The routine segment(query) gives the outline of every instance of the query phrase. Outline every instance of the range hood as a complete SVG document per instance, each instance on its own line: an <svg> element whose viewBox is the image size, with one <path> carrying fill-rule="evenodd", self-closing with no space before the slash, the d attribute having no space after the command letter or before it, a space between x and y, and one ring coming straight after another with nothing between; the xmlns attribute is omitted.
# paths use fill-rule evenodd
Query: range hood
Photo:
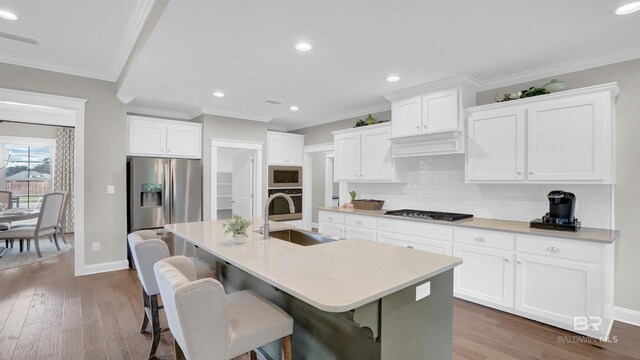
<svg viewBox="0 0 640 360"><path fill-rule="evenodd" d="M423 134L412 136L406 136L394 138L390 138L392 145L392 157L394 158L452 154L460 154L465 152L465 144L463 132L460 130L452 130L429 134Z"/></svg>

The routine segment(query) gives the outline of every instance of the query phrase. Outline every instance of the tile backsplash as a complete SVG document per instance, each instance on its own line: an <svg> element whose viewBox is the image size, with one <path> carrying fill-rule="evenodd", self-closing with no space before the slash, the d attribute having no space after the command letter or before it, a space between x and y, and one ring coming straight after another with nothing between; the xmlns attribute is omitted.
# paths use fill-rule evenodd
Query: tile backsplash
<svg viewBox="0 0 640 360"><path fill-rule="evenodd" d="M356 190L358 198L369 198L385 200L384 209L412 208L416 209L470 213L477 217L522 221L529 221L545 214L549 208L546 196L551 190L563 190L575 193L577 199L575 215L582 223L582 227L610 228L612 215L612 185L518 184L466 184L464 178L464 155L445 155L437 156L396 159L396 164L405 182L401 183L347 183L341 187L341 203L351 200L347 191Z"/></svg>

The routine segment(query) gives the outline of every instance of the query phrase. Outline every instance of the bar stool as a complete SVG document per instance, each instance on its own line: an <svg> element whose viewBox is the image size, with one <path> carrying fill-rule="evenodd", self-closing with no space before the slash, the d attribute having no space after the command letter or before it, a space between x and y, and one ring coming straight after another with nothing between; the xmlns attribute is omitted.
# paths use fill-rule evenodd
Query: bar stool
<svg viewBox="0 0 640 360"><path fill-rule="evenodd" d="M150 320L151 324L152 343L149 354L149 359L154 358L160 339L161 332L168 330L166 329L161 329L160 324L158 311L164 307L158 305L158 295L160 294L154 273L153 266L156 262L170 257L169 249L166 243L158 238L158 236L155 232L148 230L140 230L132 233L128 235L128 240L134 262L139 279L142 285L143 309L143 320L140 331L141 333L145 333ZM215 271L211 266L201 259L197 257L185 258L191 263L195 270L198 279L215 277Z"/></svg>
<svg viewBox="0 0 640 360"><path fill-rule="evenodd" d="M184 256L176 256L157 262L154 266L155 275L163 300L169 326L175 340L176 359L231 359L247 352L252 351L251 357L255 359L254 349L280 339L282 359L291 360L291 336L293 329L293 319L281 309L251 291L241 291L225 295L224 289L221 283L213 279L196 280L196 271L192 262Z"/></svg>

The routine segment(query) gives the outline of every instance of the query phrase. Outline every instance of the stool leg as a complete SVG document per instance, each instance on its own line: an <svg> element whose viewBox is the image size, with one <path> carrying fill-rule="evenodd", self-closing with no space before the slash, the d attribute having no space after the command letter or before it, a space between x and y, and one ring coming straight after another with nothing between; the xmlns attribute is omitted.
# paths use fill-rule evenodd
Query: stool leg
<svg viewBox="0 0 640 360"><path fill-rule="evenodd" d="M146 309L150 307L149 302L149 297L143 287L142 291L143 305L143 320L141 326L140 333L145 333L149 322Z"/></svg>
<svg viewBox="0 0 640 360"><path fill-rule="evenodd" d="M292 360L291 345L291 335L284 337L281 340L281 359L288 360Z"/></svg>
<svg viewBox="0 0 640 360"><path fill-rule="evenodd" d="M186 360L186 358L180 346L174 337L174 339L175 354L175 359L178 360Z"/></svg>
<svg viewBox="0 0 640 360"><path fill-rule="evenodd" d="M157 300L158 295L149 296L151 312L152 334L152 344L149 355L149 359L155 358L155 353L157 349L160 339L161 334L161 330L159 321L158 304L158 298Z"/></svg>
<svg viewBox="0 0 640 360"><path fill-rule="evenodd" d="M257 356L255 351L253 350L251 350L250 353L250 360L257 360Z"/></svg>
<svg viewBox="0 0 640 360"><path fill-rule="evenodd" d="M20 247L19 251L22 252L23 252L24 248L24 239L19 239L20 245Z"/></svg>

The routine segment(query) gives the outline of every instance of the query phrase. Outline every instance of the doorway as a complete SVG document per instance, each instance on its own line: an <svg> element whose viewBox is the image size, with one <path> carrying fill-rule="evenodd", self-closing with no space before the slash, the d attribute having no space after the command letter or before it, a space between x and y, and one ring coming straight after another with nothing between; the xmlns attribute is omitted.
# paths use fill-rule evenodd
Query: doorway
<svg viewBox="0 0 640 360"><path fill-rule="evenodd" d="M318 207L324 207L337 206L337 202L333 201L334 195L338 195L338 183L333 182L333 165L334 155L332 142L325 144L305 146L304 152L303 177L304 198L303 201L303 229L312 231L318 227Z"/></svg>
<svg viewBox="0 0 640 360"><path fill-rule="evenodd" d="M238 215L248 219L261 217L260 202L262 195L262 144L249 142L238 142L223 140L212 140L211 175L211 220L229 219L234 215Z"/></svg>

